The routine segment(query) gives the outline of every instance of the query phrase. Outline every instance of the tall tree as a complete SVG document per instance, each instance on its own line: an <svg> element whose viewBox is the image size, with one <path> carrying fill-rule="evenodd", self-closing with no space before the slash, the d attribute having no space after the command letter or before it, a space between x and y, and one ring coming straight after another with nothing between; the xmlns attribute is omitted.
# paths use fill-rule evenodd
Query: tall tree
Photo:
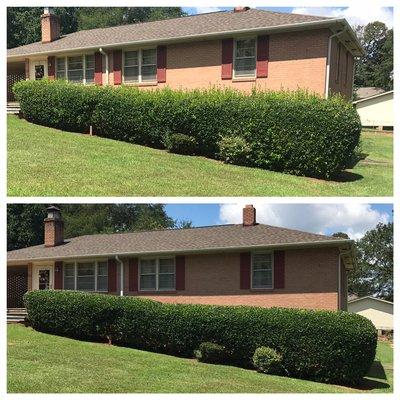
<svg viewBox="0 0 400 400"><path fill-rule="evenodd" d="M375 228L369 231L356 243L357 251L357 266L349 273L348 282L349 293L352 293L360 297L368 295L376 296L391 301L393 300L393 223L384 224L380 222Z"/></svg>
<svg viewBox="0 0 400 400"><path fill-rule="evenodd" d="M178 227L191 227L191 221L175 221L166 214L164 205L158 204L61 204L57 206L61 209L65 225L65 237L69 238L82 235L101 233L110 233ZM43 220L46 215L45 205L39 204L12 204L7 206L7 246L9 250L40 244L44 242L43 233Z"/></svg>
<svg viewBox="0 0 400 400"><path fill-rule="evenodd" d="M380 87L386 90L393 90L393 30L388 28L383 22L376 21L370 23L365 26L359 26L355 28L356 33L363 47L366 52L365 56L357 60L355 70L355 78L354 82L356 87L362 87L367 86Z"/></svg>

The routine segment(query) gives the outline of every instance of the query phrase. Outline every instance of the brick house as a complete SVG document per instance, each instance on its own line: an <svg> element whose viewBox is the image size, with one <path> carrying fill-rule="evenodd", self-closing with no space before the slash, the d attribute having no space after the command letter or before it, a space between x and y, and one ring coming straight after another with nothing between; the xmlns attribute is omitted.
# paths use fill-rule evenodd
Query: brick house
<svg viewBox="0 0 400 400"><path fill-rule="evenodd" d="M302 88L326 97L330 93L342 93L346 98L351 98L354 69L354 59L364 54L354 32L344 18L330 18L273 12L237 6L234 11L218 12L165 20L81 31L61 36L59 18L47 7L41 17L42 41L7 50L8 77L17 76L29 79L66 79L76 83L106 85L130 85L146 88L164 87L193 89L213 86L234 88L248 92L255 86L263 90L294 90Z"/></svg>
<svg viewBox="0 0 400 400"><path fill-rule="evenodd" d="M7 299L9 308L23 307L22 296L28 290L62 289L85 290L94 292L147 297L164 302L197 303L207 304L293 307L330 310L347 309L347 270L351 269L354 262L353 241L289 229L260 224L256 223L256 210L250 205L243 208L243 224L214 226L185 229L170 229L114 234L101 234L82 236L64 240L63 231L64 227L60 211L54 207L48 208L48 217L44 220L45 244L7 252Z"/></svg>

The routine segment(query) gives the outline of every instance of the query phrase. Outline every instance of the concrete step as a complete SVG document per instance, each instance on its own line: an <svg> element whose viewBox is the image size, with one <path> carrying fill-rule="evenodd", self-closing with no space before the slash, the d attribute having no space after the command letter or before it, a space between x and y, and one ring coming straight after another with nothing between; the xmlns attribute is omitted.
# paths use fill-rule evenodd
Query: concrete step
<svg viewBox="0 0 400 400"><path fill-rule="evenodd" d="M25 308L8 308L7 311L7 323L22 323L24 322L27 315L27 312Z"/></svg>

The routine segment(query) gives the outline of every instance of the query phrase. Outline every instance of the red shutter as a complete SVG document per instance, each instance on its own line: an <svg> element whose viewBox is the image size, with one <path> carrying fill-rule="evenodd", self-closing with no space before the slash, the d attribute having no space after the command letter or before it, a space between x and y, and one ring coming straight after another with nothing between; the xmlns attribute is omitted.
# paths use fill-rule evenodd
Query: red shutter
<svg viewBox="0 0 400 400"><path fill-rule="evenodd" d="M108 262L108 292L111 293L115 293L117 290L117 264L115 259L109 259Z"/></svg>
<svg viewBox="0 0 400 400"><path fill-rule="evenodd" d="M95 69L94 80L95 84L100 85L102 85L102 55L100 52L96 52L95 55Z"/></svg>
<svg viewBox="0 0 400 400"><path fill-rule="evenodd" d="M113 55L113 69L114 81L114 85L120 85L122 82L122 50L114 50Z"/></svg>
<svg viewBox="0 0 400 400"><path fill-rule="evenodd" d="M130 292L134 292L138 291L138 259L136 258L133 258L129 259L129 290Z"/></svg>
<svg viewBox="0 0 400 400"><path fill-rule="evenodd" d="M56 261L55 263L54 282L54 289L63 289L63 262L61 261Z"/></svg>
<svg viewBox="0 0 400 400"><path fill-rule="evenodd" d="M49 56L48 59L48 77L50 80L54 80L55 78L55 57L53 56Z"/></svg>
<svg viewBox="0 0 400 400"><path fill-rule="evenodd" d="M222 41L222 59L221 78L224 79L232 79L232 74L233 52L233 39L225 39L223 40Z"/></svg>
<svg viewBox="0 0 400 400"><path fill-rule="evenodd" d="M185 256L176 256L176 290L185 290Z"/></svg>
<svg viewBox="0 0 400 400"><path fill-rule="evenodd" d="M257 78L263 78L268 77L268 72L269 50L269 36L264 35L262 36L258 36L257 41L257 62L256 64Z"/></svg>
<svg viewBox="0 0 400 400"><path fill-rule="evenodd" d="M167 50L166 46L158 46L157 49L157 82L160 83L165 83L166 81L167 55Z"/></svg>
<svg viewBox="0 0 400 400"><path fill-rule="evenodd" d="M245 253L240 253L240 289L250 289L250 285L251 263L251 253L249 252L243 252Z"/></svg>
<svg viewBox="0 0 400 400"><path fill-rule="evenodd" d="M285 286L285 252L283 251L274 251L274 289L283 289Z"/></svg>

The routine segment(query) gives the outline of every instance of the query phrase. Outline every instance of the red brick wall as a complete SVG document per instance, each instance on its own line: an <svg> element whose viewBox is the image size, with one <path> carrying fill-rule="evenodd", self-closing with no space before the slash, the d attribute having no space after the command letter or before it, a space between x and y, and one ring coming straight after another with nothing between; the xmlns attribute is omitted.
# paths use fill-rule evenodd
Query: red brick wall
<svg viewBox="0 0 400 400"><path fill-rule="evenodd" d="M338 282L338 261L339 253L337 248L323 248L319 249L312 249L290 250L285 251L285 289L259 290L240 289L240 253L230 253L186 255L185 290L169 294L142 294L138 292L129 292L128 281L128 267L125 263L125 294L134 295L139 295L167 302L214 304L229 305L252 305L266 307L280 306L287 307L336 310L338 306L337 286Z"/></svg>

